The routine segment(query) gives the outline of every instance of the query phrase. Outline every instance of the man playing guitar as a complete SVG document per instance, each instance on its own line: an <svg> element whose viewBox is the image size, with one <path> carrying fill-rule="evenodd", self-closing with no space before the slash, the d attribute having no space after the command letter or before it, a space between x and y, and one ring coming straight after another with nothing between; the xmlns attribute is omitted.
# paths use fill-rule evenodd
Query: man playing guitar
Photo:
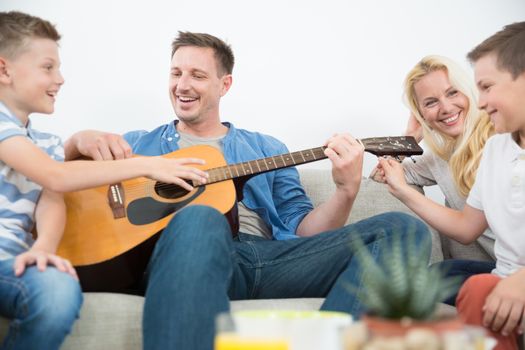
<svg viewBox="0 0 525 350"><path fill-rule="evenodd" d="M206 205L189 205L178 211L163 230L157 241L143 277L145 298L143 325L144 349L213 349L214 319L218 313L229 310L229 300L275 298L327 297L321 309L348 312L358 318L364 309L359 300L344 287L349 284L359 288L362 272L349 246L353 239L360 238L373 253L372 247L396 234L405 237L409 226L416 226L418 243L429 237L425 226L413 217L398 213L385 214L345 226L361 182L364 146L349 134L338 134L328 139L322 151L332 164L332 173L336 188L329 200L314 209L302 186L296 167L284 167L252 177L237 189L243 200L239 204L239 233L234 232L222 212ZM173 44L169 86L171 100L177 119L150 132L136 131L121 136L93 131L83 131L72 136L66 144L66 156L70 159L83 155L98 159L128 158L132 154L149 156L166 154L196 145L208 145L220 150L228 165L288 153L286 146L273 137L237 128L230 123L220 121L219 102L232 85L233 54L231 48L221 40L208 34L180 32ZM177 176L187 180L188 169L198 165L182 164Z"/></svg>

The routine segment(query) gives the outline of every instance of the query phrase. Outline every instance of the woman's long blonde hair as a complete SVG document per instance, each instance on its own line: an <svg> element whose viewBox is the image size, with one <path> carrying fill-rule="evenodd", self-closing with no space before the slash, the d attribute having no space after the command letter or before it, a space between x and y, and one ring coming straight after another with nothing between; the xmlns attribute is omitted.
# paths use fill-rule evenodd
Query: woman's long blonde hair
<svg viewBox="0 0 525 350"><path fill-rule="evenodd" d="M485 142L494 132L494 128L487 114L477 108L478 94L472 79L454 61L442 56L432 55L425 57L408 73L404 84L405 98L410 110L423 127L423 137L430 150L448 163L454 180L459 191L466 198L473 184ZM465 115L463 134L456 138L452 138L432 129L423 118L420 111L414 86L420 80L429 73L440 70L444 71L447 75L451 85L467 97L469 104L468 110Z"/></svg>

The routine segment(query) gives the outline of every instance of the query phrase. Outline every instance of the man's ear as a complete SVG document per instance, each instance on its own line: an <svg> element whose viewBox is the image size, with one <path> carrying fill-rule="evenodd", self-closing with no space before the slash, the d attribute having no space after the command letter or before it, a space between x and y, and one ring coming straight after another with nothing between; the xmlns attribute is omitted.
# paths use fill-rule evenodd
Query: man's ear
<svg viewBox="0 0 525 350"><path fill-rule="evenodd" d="M225 95L229 90L232 84L232 75L230 74L226 74L221 78L222 82L221 97Z"/></svg>
<svg viewBox="0 0 525 350"><path fill-rule="evenodd" d="M8 70L8 60L1 56L0 57L0 83L7 84L11 82L10 76Z"/></svg>

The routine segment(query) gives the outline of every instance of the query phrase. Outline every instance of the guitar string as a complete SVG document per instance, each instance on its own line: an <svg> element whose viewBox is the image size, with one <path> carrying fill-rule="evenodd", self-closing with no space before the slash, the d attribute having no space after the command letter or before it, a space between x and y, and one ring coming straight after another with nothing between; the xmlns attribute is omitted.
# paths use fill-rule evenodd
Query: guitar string
<svg viewBox="0 0 525 350"><path fill-rule="evenodd" d="M135 193L135 189L138 192L149 192L157 190L158 191L168 191L178 189L182 189L181 185L169 183L164 183L158 182L154 180L148 179L144 179L142 180L135 180L135 183L127 186L129 193ZM247 176L251 174L251 172L238 176L219 176L215 179L212 175L212 181L203 185L207 185L227 180L234 179L238 177ZM201 185L194 185L195 188ZM217 169L212 169L216 172Z"/></svg>
<svg viewBox="0 0 525 350"><path fill-rule="evenodd" d="M212 175L211 177L212 181L205 184L203 186L236 178L278 169L286 166L299 165L307 162L327 158L324 154L324 147L318 148L269 157L262 159L244 162L232 165L227 165L211 169ZM140 180L135 179L133 184L126 185L128 195L155 193L159 194L163 191L168 192L172 190L178 190L171 197L169 193L163 193L162 198L180 198L194 191L188 191L176 184L159 182L145 178ZM256 167L260 171L253 171ZM260 169L264 163L263 169ZM193 187L200 187L198 185Z"/></svg>
<svg viewBox="0 0 525 350"><path fill-rule="evenodd" d="M313 149L300 151L249 161L231 165L225 165L217 168L209 169L211 182L206 183L209 184L219 182L245 176L254 175L295 165L300 165L309 162L326 158L323 147ZM164 189L173 185L171 184L162 183L157 187Z"/></svg>
<svg viewBox="0 0 525 350"><path fill-rule="evenodd" d="M203 185L207 185L219 182L253 174L257 174L267 171L276 170L286 166L299 165L303 164L307 162L314 161L327 158L324 154L324 146L316 148L279 155L262 159L249 161L232 165L227 165L211 169L210 172L219 173L224 173L225 176L217 175L217 179L213 178L213 181ZM143 192L146 188L146 192L155 191L167 191L177 189L181 189L187 193L190 193L183 189L180 185L169 183L164 183L149 179L135 180L137 183L127 186L129 194L136 193L135 189L140 190L137 192ZM371 139L360 139L367 146L373 144L381 144L381 140ZM261 170L259 162L266 165L266 170L253 172L253 167L256 166ZM314 159L306 161L305 157L311 157L305 153L310 152L314 154ZM395 151L397 147L393 145L387 145L392 147L391 151ZM302 160L296 161L294 157L301 156ZM232 176L234 169L238 176ZM282 161L283 165L275 165L281 163L280 158ZM284 159L287 155L291 158ZM245 170L250 168L249 173ZM231 174L226 177L226 173ZM145 187L144 183L149 183Z"/></svg>
<svg viewBox="0 0 525 350"><path fill-rule="evenodd" d="M321 147L279 155L262 159L249 161L232 165L227 165L209 170L219 173L224 173L229 172L230 176L217 176L219 178L206 184L210 184L253 174L257 174L266 171L276 170L285 166L300 165L310 161L314 161L327 158L325 157L324 152L325 146ZM375 146L377 152L378 143L379 145L386 140L379 140L375 138L371 138L367 139L361 139L364 145L369 148L368 151L372 150L371 145ZM407 153L406 150L402 152L398 147L398 145L387 145L387 148L383 147L382 152L386 154L402 153ZM259 163L263 162L264 160L265 162L267 170L255 172L251 169L249 173L244 170L248 167L253 168L254 165L260 168ZM399 143L398 137L392 137L391 139L386 141L396 141L403 147L413 148L409 141L408 146L404 144L406 140L405 136L400 140L404 142ZM170 189L173 187L181 187L176 184L162 183L156 186L159 189ZM306 161L304 152L312 152L314 155L314 159ZM231 169L235 169L235 173L243 175L235 176L231 176L233 172ZM284 165L275 165L281 162L275 158L282 159ZM283 157L290 156L292 161L286 160ZM303 160L299 159L298 163L295 159L300 155ZM266 163L273 160L273 164ZM269 169L269 164L273 168ZM310 157L308 154L306 157Z"/></svg>

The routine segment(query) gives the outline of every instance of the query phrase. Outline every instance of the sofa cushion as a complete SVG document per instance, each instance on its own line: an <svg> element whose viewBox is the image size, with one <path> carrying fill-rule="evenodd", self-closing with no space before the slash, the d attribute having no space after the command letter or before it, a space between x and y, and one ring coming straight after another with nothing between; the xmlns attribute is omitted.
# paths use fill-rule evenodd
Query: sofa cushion
<svg viewBox="0 0 525 350"><path fill-rule="evenodd" d="M231 303L231 311L250 310L292 310L296 311L311 310L319 310L324 300L323 298L291 298L289 299L266 299L244 300L238 300Z"/></svg>
<svg viewBox="0 0 525 350"><path fill-rule="evenodd" d="M79 319L75 322L71 334L66 339L62 349L96 349L101 350L124 349L142 349L142 333L141 329L142 309L144 301L144 297L123 294L103 293L84 293L84 302L81 310ZM8 320L0 317L0 340L6 335L8 327Z"/></svg>

